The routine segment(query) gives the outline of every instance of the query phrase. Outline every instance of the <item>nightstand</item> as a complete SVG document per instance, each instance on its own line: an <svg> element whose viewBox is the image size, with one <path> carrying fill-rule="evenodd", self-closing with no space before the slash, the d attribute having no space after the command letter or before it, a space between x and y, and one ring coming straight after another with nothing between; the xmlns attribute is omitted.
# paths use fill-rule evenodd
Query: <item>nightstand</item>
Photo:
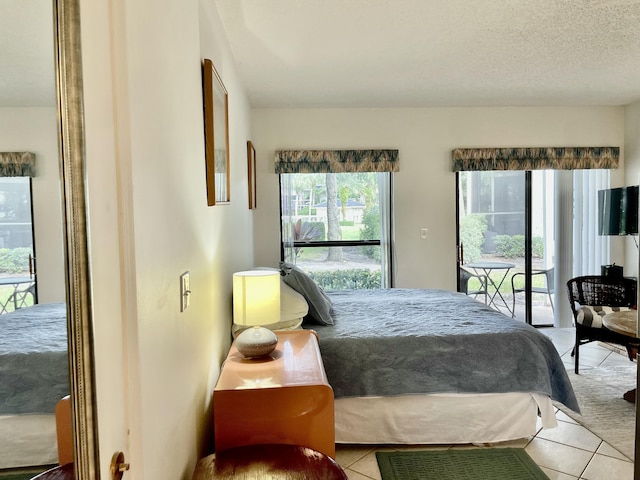
<svg viewBox="0 0 640 480"><path fill-rule="evenodd" d="M247 445L272 444L298 445L313 449L333 458L335 454L335 438L333 392L327 380L319 350L317 336L312 330L277 331L278 343L274 353L263 359L246 359L233 345L225 361L213 394L215 449L219 451Z"/></svg>

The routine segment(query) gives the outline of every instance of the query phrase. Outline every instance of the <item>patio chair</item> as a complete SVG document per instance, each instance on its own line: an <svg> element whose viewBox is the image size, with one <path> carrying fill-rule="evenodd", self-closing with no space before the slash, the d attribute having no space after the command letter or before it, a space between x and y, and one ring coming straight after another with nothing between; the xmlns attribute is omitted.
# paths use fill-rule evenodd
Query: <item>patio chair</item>
<svg viewBox="0 0 640 480"><path fill-rule="evenodd" d="M552 311L554 312L554 305L552 295L554 291L554 267L543 270L537 270L531 273L532 283L534 276L544 275L545 279L545 285L542 287L532 287L531 289L532 293L546 294L548 296ZM516 293L526 292L524 286L520 288L516 288L515 285L518 277L525 277L525 272L519 272L512 275L511 280L511 284L513 295L513 300L512 317L515 317L515 313Z"/></svg>
<svg viewBox="0 0 640 480"><path fill-rule="evenodd" d="M19 290L17 290L11 294L6 304L13 303L15 310L26 307L35 303L35 283L36 282L32 283L26 288ZM29 297L31 298L31 303L28 302Z"/></svg>
<svg viewBox="0 0 640 480"><path fill-rule="evenodd" d="M602 323L602 317L607 313L635 308L636 302L637 283L635 279L629 278L615 278L599 276L581 276L568 280L567 285L567 292L576 330L575 343L572 353L574 359L575 373L579 374L579 346L594 341L600 341L620 345L626 348L630 359L633 360L633 352L638 343L638 339L609 330Z"/></svg>
<svg viewBox="0 0 640 480"><path fill-rule="evenodd" d="M488 296L487 283L487 279L486 275L474 273L464 268L460 267L459 269L460 281L460 291L468 295L472 295L475 299L479 295L484 295L484 303L487 303ZM473 290L469 290L469 281L473 278L477 278L480 283L480 287Z"/></svg>

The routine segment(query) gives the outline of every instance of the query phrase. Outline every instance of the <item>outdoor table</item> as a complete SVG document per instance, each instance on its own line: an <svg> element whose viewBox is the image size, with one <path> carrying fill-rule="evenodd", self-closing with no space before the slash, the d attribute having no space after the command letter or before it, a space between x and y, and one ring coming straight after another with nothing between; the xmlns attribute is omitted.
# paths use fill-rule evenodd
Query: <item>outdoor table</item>
<svg viewBox="0 0 640 480"><path fill-rule="evenodd" d="M496 310L501 311L496 301L497 296L510 314L513 314L508 304L502 295L500 289L510 270L515 267L515 264L496 261L479 261L466 264L464 266L473 269L478 274L484 274L487 278L487 283L495 288L495 292L491 295L488 294L489 298L488 303L489 306L493 305ZM490 275L490 274L493 270L504 272L497 282Z"/></svg>
<svg viewBox="0 0 640 480"><path fill-rule="evenodd" d="M7 313L7 307L14 295L17 291L20 285L35 282L34 278L28 277L0 277L0 286L4 286L9 285L13 286L12 292L4 303L0 301L0 314Z"/></svg>

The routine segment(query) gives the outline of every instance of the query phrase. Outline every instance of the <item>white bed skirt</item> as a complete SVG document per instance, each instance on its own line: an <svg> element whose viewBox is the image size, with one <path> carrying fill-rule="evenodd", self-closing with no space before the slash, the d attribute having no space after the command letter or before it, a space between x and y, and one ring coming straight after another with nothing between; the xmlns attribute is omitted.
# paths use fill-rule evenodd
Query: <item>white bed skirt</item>
<svg viewBox="0 0 640 480"><path fill-rule="evenodd" d="M450 394L408 395L393 397L372 397L340 398L335 400L336 443L349 444L471 444L494 443L518 439L536 435L538 428L538 411L543 429L557 426L554 406L548 396L534 393L507 393L503 394Z"/></svg>
<svg viewBox="0 0 640 480"><path fill-rule="evenodd" d="M58 457L55 418L53 414L44 415L30 414L22 415L6 415L0 416L0 469L22 467L57 464Z"/></svg>

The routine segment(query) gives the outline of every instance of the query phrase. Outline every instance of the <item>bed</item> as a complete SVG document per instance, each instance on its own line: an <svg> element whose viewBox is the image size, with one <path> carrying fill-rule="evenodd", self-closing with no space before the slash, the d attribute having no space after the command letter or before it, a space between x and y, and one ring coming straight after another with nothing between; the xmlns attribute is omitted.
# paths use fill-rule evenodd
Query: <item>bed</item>
<svg viewBox="0 0 640 480"><path fill-rule="evenodd" d="M576 412L579 408L565 368L552 342L535 328L512 319L461 293L434 289L423 290L409 289L350 290L324 292L298 269L290 265L281 265L284 282L304 297L310 307L302 327L316 330L327 377L335 393L336 443L379 444L420 444L493 443L528 437L537 433L539 417L544 428L556 427L554 402L560 402Z"/></svg>
<svg viewBox="0 0 640 480"><path fill-rule="evenodd" d="M0 468L50 464L57 462L57 451L55 431L55 406L60 399L69 393L69 388L66 307L63 302L37 305L0 315Z"/></svg>

